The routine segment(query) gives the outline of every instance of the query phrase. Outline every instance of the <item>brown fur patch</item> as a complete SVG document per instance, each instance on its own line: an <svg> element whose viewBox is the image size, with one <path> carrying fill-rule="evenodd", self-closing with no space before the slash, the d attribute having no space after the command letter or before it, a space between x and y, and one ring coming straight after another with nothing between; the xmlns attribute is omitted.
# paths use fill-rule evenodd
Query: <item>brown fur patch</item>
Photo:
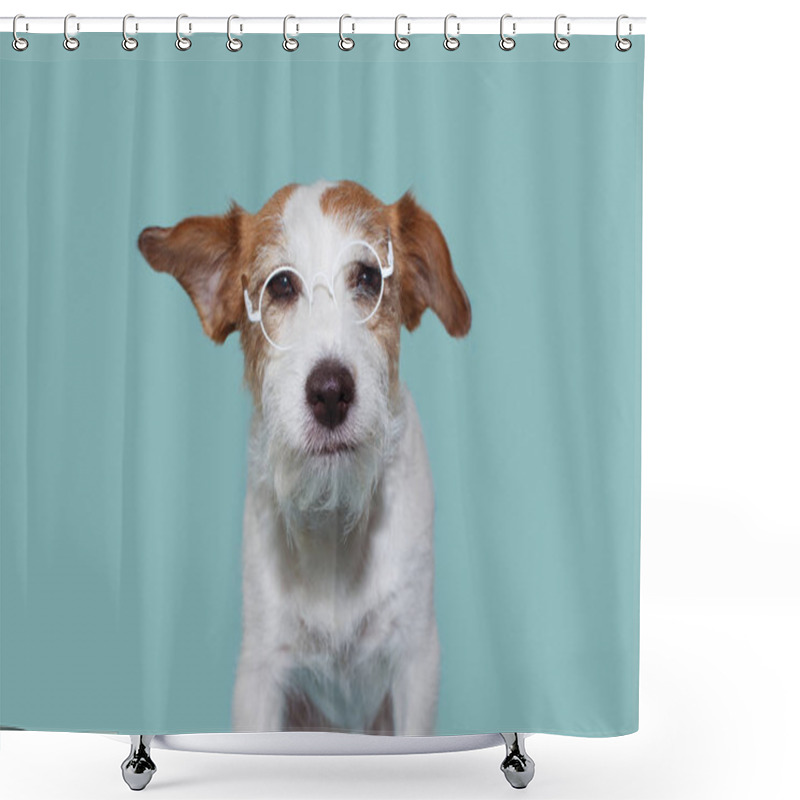
<svg viewBox="0 0 800 800"><path fill-rule="evenodd" d="M363 186L353 181L343 180L326 189L320 197L320 205L323 215L337 217L347 227L353 227L361 231L365 238L370 241L380 241L385 238L388 222L384 204Z"/></svg>
<svg viewBox="0 0 800 800"><path fill-rule="evenodd" d="M423 312L429 307L434 311L452 336L461 337L467 334L471 325L471 307L465 291L454 271L448 246L439 227L430 214L417 204L410 192L406 192L397 202L390 207L392 235L396 253L395 260L400 266L401 300L403 321L409 331L413 331L419 324Z"/></svg>
<svg viewBox="0 0 800 800"><path fill-rule="evenodd" d="M234 279L241 257L241 237L243 221L247 214L234 202L227 214L207 217L196 216L185 219L172 228L148 227L141 232L138 241L140 251L155 270L173 275L187 292L195 306L206 334L219 344L239 325L244 309L243 301Z"/></svg>

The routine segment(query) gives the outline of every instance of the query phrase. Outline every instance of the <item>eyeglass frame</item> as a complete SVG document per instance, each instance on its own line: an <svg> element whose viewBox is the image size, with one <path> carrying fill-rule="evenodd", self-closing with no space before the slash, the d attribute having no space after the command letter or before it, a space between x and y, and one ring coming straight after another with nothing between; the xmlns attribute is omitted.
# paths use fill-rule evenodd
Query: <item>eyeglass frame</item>
<svg viewBox="0 0 800 800"><path fill-rule="evenodd" d="M265 291L272 278L280 273L289 272L297 276L301 282L309 304L309 309L313 306L314 290L318 284L324 285L333 300L334 305L338 308L333 282L334 275L327 275L320 271L312 276L310 285L298 270L288 265L281 265L272 270L265 279L259 293L258 307L255 309L247 289L242 290L248 318L251 323L258 322L264 337L275 349L284 351L291 349L294 345L279 345L270 337L265 328L261 309ZM380 306L384 294L385 280L394 273L394 261L391 235L387 233L387 255L386 264L384 268L382 260L374 246L365 240L350 240L342 246L337 254L334 265L338 265L344 252L355 245L362 245L372 252L377 262L381 276L381 289L375 306L368 316L361 320L353 320L356 325L364 324L372 318Z"/></svg>

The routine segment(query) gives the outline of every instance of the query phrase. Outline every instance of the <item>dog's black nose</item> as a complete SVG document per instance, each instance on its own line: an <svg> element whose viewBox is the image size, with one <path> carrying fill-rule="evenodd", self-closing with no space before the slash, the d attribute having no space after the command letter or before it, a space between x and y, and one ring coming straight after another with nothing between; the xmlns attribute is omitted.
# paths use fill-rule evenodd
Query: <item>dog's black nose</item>
<svg viewBox="0 0 800 800"><path fill-rule="evenodd" d="M328 428L335 428L344 422L350 405L354 401L355 385L351 371L334 359L327 359L318 363L309 375L306 384L306 399L317 421Z"/></svg>

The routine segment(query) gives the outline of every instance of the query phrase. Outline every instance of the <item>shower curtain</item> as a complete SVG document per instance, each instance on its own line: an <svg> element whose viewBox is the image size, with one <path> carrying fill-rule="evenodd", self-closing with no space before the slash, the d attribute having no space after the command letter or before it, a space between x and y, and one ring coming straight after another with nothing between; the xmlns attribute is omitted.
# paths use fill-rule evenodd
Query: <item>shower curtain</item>
<svg viewBox="0 0 800 800"><path fill-rule="evenodd" d="M598 736L628 734L638 727L642 102L644 37L621 53L613 35L576 36L562 53L547 35L520 36L513 51L499 49L497 35L464 36L457 51L445 50L440 36L418 35L404 52L386 35L356 35L352 50L339 49L337 35L302 34L293 53L278 35L247 35L238 53L226 49L224 34L195 34L184 52L170 34L143 34L135 51L120 48L120 35L97 33L70 53L59 35L31 34L26 52L0 47L0 725L27 729L160 734L289 729L444 735L512 731Z"/></svg>

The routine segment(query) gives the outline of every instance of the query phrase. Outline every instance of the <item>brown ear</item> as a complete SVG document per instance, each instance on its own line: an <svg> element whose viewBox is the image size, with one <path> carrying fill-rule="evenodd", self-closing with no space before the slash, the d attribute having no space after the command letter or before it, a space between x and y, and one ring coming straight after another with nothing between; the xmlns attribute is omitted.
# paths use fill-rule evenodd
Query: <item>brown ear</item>
<svg viewBox="0 0 800 800"><path fill-rule="evenodd" d="M398 201L391 206L393 248L396 253L395 260L400 280L403 322L410 331L417 327L426 308L431 308L441 320L449 334L460 338L468 333L471 323L471 312L470 303L465 291L454 271L448 247L439 227L430 214L417 204L410 192L406 192Z"/></svg>
<svg viewBox="0 0 800 800"><path fill-rule="evenodd" d="M150 227L143 230L138 239L138 247L153 269L173 275L189 295L197 311L206 334L217 343L221 343L240 325L244 311L243 295L238 277L242 220L245 213L235 202L226 214L215 216L196 216L185 219L172 228Z"/></svg>

